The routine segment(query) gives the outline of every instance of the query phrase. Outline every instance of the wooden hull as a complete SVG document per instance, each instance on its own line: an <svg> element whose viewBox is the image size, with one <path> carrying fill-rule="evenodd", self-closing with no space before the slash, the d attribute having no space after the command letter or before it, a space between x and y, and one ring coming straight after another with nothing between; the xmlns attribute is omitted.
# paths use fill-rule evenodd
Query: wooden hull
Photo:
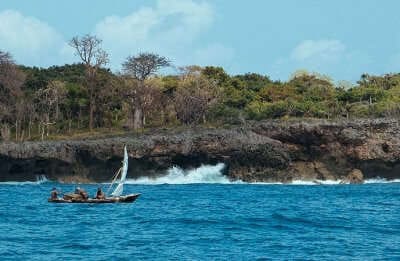
<svg viewBox="0 0 400 261"><path fill-rule="evenodd" d="M115 203L131 203L135 201L141 194L131 194L129 195L117 197L111 197L104 199L89 199L85 200L77 199L61 199L63 198L57 199L48 199L48 202L53 203L77 203L96 204Z"/></svg>

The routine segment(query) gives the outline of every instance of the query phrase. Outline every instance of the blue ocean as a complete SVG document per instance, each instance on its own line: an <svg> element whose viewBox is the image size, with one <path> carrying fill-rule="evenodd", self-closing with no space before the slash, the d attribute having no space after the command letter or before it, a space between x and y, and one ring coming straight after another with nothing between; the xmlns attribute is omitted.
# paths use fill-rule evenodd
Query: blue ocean
<svg viewBox="0 0 400 261"><path fill-rule="evenodd" d="M209 175L209 168L188 173L173 171L166 177L155 180L145 179L128 182L123 193L142 193L141 197L131 204L53 204L46 201L53 186L64 192L72 191L76 185L47 182L16 182L0 183L0 255L2 260L218 260L290 260L294 259L321 260L353 260L400 259L400 183L390 183L378 181L362 185L315 185L300 183L292 185L231 183L219 175ZM81 185L92 195L100 184Z"/></svg>

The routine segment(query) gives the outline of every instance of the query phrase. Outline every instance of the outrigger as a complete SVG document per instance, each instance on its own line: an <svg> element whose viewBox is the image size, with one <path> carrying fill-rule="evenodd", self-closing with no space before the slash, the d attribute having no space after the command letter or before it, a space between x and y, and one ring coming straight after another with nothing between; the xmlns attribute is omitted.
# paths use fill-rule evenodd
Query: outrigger
<svg viewBox="0 0 400 261"><path fill-rule="evenodd" d="M128 155L127 150L125 145L124 149L124 153L123 166L118 171L115 175L109 188L107 194L111 189L115 183L120 173L121 175L117 186L114 190L107 198L107 196L103 199L92 198L84 199L81 195L74 193L69 193L64 195L63 198L59 198L55 199L49 198L47 202L56 203L131 203L135 201L141 194L137 193L138 194L131 194L123 196L122 194L123 190L123 186L125 182L128 168Z"/></svg>

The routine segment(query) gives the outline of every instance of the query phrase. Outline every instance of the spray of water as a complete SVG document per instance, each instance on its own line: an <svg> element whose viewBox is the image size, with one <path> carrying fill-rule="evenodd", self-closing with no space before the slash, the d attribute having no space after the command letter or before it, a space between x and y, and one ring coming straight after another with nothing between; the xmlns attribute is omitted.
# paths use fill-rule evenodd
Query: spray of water
<svg viewBox="0 0 400 261"><path fill-rule="evenodd" d="M146 185L169 184L197 184L201 183L206 184L206 183L217 184L246 184L246 182L240 181L232 181L222 174L222 172L225 166L222 162L216 165L203 165L198 168L190 170L184 170L176 166L169 169L166 175L164 176L154 178L146 177L135 179L131 179L127 180L126 184L141 184ZM267 185L276 185L280 184L285 185L337 185L341 184L342 180L317 180L313 181L295 180L290 183L270 182L272 183L260 182L252 183L250 184ZM400 182L400 180L388 180L380 178L370 179L365 181L366 184L379 183L389 183Z"/></svg>
<svg viewBox="0 0 400 261"><path fill-rule="evenodd" d="M198 168L190 170L184 170L176 166L171 168L167 171L167 175L160 177L155 178L143 177L138 179L134 179L127 180L127 184L185 184L208 183L214 183L225 184L232 183L227 177L222 174L222 172L225 167L224 163L220 163L216 165L203 165Z"/></svg>
<svg viewBox="0 0 400 261"><path fill-rule="evenodd" d="M240 181L231 181L222 173L225 167L224 163L220 163L215 165L203 165L198 168L190 170L184 170L176 166L169 169L165 175L157 178L144 177L137 179L128 179L125 184L141 184L146 185L169 184L207 184L205 183L214 184L247 184L246 182ZM267 185L275 185L279 184L286 185L336 185L341 184L341 180L320 180L310 181L296 180L288 184L287 183L273 182L269 183L259 182L250 184ZM15 182L11 181L7 182L0 182L0 185L39 185L50 181L46 177L45 175L37 175L35 181ZM388 180L377 177L377 178L365 180L365 184L394 183L400 183L400 179Z"/></svg>

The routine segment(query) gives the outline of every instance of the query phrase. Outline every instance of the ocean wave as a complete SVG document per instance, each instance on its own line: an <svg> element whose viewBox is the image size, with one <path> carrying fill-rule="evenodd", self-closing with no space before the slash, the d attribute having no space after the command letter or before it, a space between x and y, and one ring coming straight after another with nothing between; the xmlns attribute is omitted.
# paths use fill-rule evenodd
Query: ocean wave
<svg viewBox="0 0 400 261"><path fill-rule="evenodd" d="M269 182L259 182L252 183L250 184L254 184L275 185L277 184L282 185L334 185L349 184L349 182L344 182L341 180L315 180L311 181L301 180L293 180L293 181L289 183L275 182L267 183ZM371 179L366 179L363 184L373 184L392 183L400 183L400 179L397 179L389 180L382 178L379 177Z"/></svg>
<svg viewBox="0 0 400 261"><path fill-rule="evenodd" d="M159 185L157 184L197 184L201 183L218 184L226 184L239 183L230 181L229 178L223 175L222 172L225 167L224 163L219 163L215 165L203 165L198 168L190 170L184 170L180 168L175 166L171 168L167 171L167 175L159 177L153 178L147 177L143 177L136 179L128 179L125 184Z"/></svg>
<svg viewBox="0 0 400 261"><path fill-rule="evenodd" d="M342 183L342 180L292 180L294 181L283 183L285 182L257 182L247 183L243 182L240 184L246 184L265 185L290 185L297 186L295 185L304 186L325 185L334 185L345 184L347 183Z"/></svg>
<svg viewBox="0 0 400 261"><path fill-rule="evenodd" d="M257 182L253 184L256 184L275 185L275 184L284 185L338 185L343 183L341 183L342 181L340 180L293 180L293 181L288 183L276 182L267 183L261 182Z"/></svg>
<svg viewBox="0 0 400 261"><path fill-rule="evenodd" d="M372 184L389 183L400 183L400 179L394 179L390 180L383 178L379 177L375 177L377 178L367 179L363 182L366 184Z"/></svg>
<svg viewBox="0 0 400 261"><path fill-rule="evenodd" d="M250 183L239 180L235 181L231 181L229 178L222 174L222 172L225 167L224 163L219 163L215 165L203 165L198 168L190 170L184 170L180 168L175 166L169 169L166 175L154 178L148 177L143 177L136 179L128 179L125 184L155 185L166 184L243 184L266 185L336 185L341 183L341 180L317 180L313 181L295 180L290 183L274 182L254 182Z"/></svg>
<svg viewBox="0 0 400 261"><path fill-rule="evenodd" d="M16 181L12 181L0 182L0 185L38 185L43 184L49 182L50 182L45 175L37 175L36 177L36 181L19 181L21 182Z"/></svg>
<svg viewBox="0 0 400 261"><path fill-rule="evenodd" d="M264 185L301 185L305 186L324 185L330 185L349 184L344 182L341 180L295 180L289 183L275 182L254 182L250 183L239 180L235 181L232 181L222 173L225 166L222 162L215 165L203 165L198 168L190 170L184 170L176 166L173 167L168 170L166 175L154 178L148 177L143 177L136 179L128 179L126 184L155 185L166 184L241 184ZM365 180L365 184L386 183L391 183L400 182L400 179L389 180L377 177L379 178L369 179Z"/></svg>
<svg viewBox="0 0 400 261"><path fill-rule="evenodd" d="M343 184L341 180L294 180L290 183L276 182L245 182L240 180L232 181L222 173L225 167L224 163L219 163L215 165L203 165L198 168L190 170L184 170L176 166L173 167L168 170L166 175L154 178L148 177L143 177L136 179L127 179L126 184L154 185L167 184L241 184L264 185L298 185L303 186L326 185L336 185ZM36 175L36 181L14 181L0 182L0 185L38 185L50 182L45 175ZM389 180L384 178L376 177L377 178L366 179L363 184L400 183L400 179L395 179ZM109 184L108 182L103 184Z"/></svg>

